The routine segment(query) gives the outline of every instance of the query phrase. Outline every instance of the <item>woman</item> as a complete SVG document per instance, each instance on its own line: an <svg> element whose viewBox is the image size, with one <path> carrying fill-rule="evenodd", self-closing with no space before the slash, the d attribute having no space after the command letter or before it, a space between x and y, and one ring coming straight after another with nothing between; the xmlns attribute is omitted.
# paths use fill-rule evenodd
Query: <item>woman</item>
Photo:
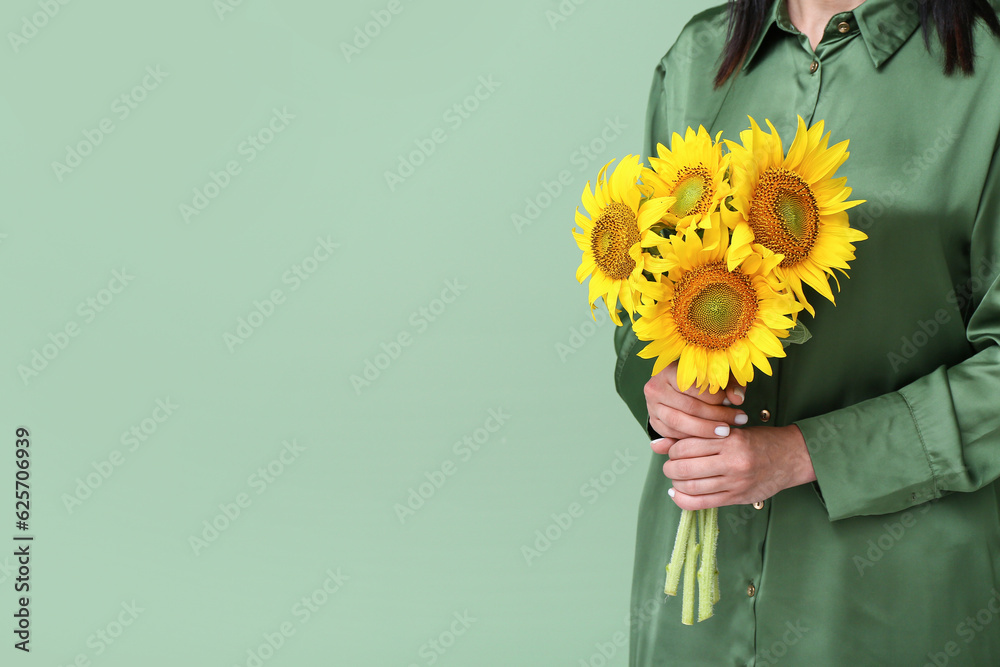
<svg viewBox="0 0 1000 667"><path fill-rule="evenodd" d="M800 114L809 126L823 119L832 144L850 139L851 157L838 172L865 203L850 211L851 225L866 233L834 305L812 292L815 317L800 315L814 337L773 362L771 377L759 373L745 390L732 382L724 395L676 391L676 365L651 377L653 362L636 356L642 346L627 322L616 331L616 388L640 424L650 432L653 453L639 509L632 600L631 665L846 665L1000 665L1000 223L1000 27L997 0L734 0L692 18L656 68L646 117L645 157L691 125L736 141L751 117L773 122L788 150ZM664 572L682 509L719 508L718 564L721 595L711 618L691 626L680 625L680 598L663 596Z"/></svg>

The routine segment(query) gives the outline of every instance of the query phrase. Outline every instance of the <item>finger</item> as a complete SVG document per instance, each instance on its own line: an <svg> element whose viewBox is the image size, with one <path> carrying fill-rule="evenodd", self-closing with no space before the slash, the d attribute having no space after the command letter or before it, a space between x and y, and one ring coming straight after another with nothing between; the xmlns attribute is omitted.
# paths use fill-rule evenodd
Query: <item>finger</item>
<svg viewBox="0 0 1000 667"><path fill-rule="evenodd" d="M652 428L656 433L665 438L677 439L685 435L674 431L657 416L661 406L657 404L649 407L649 421Z"/></svg>
<svg viewBox="0 0 1000 667"><path fill-rule="evenodd" d="M715 494L729 491L725 477L720 476L689 480L672 480L674 491L679 492L692 496Z"/></svg>
<svg viewBox="0 0 1000 667"><path fill-rule="evenodd" d="M692 510L706 509L734 504L731 500L729 492L724 492L699 495L689 495L672 488L668 490L668 494L681 509Z"/></svg>
<svg viewBox="0 0 1000 667"><path fill-rule="evenodd" d="M677 361L670 363L658 373L652 376L647 384L647 388L659 391L669 388L677 389Z"/></svg>
<svg viewBox="0 0 1000 667"><path fill-rule="evenodd" d="M652 377L643 388L648 407L658 403L683 409L692 414L705 411L707 406L718 406L731 405L727 398L725 391L711 392L704 391L699 392L695 386L690 387L684 392L678 391L676 379L676 361ZM738 425L747 421L733 421L738 411L731 412L723 406L721 414L716 410L714 414L707 413L696 415L704 418L715 419Z"/></svg>
<svg viewBox="0 0 1000 667"><path fill-rule="evenodd" d="M672 390L698 399L709 404L721 404L725 397L722 391L716 392L700 391L694 384L682 393L679 389L677 379L677 372L678 362L676 361L668 365L650 379L646 386L646 393L648 398L651 392L662 395Z"/></svg>
<svg viewBox="0 0 1000 667"><path fill-rule="evenodd" d="M653 424L658 433L672 437L723 438L729 436L731 429L727 422L699 418L677 408L660 404L654 407L657 423L665 427L665 432Z"/></svg>
<svg viewBox="0 0 1000 667"><path fill-rule="evenodd" d="M726 444L724 439L682 438L675 441L669 449L670 458L676 460L702 457L715 455L723 452Z"/></svg>
<svg viewBox="0 0 1000 667"><path fill-rule="evenodd" d="M672 480L689 480L713 477L724 475L727 471L723 457L715 455L701 457L677 459L672 458L664 463L662 468L664 475Z"/></svg>
<svg viewBox="0 0 1000 667"><path fill-rule="evenodd" d="M661 405L678 409L692 416L707 420L733 425L744 425L749 421L745 412L735 407L727 407L721 404L709 404L696 397L676 392L662 397L654 397L653 407Z"/></svg>
<svg viewBox="0 0 1000 667"><path fill-rule="evenodd" d="M742 405L745 399L745 386L741 385L731 376L728 384L725 390L725 397L728 402L733 405Z"/></svg>
<svg viewBox="0 0 1000 667"><path fill-rule="evenodd" d="M721 391L711 392L704 390L699 391L695 385L691 385L686 391L682 393L704 403L712 405L721 405L726 397L725 392Z"/></svg>
<svg viewBox="0 0 1000 667"><path fill-rule="evenodd" d="M650 446L653 451L658 454L666 455L669 450L676 441L674 438L664 437L666 438L661 438L651 441Z"/></svg>
<svg viewBox="0 0 1000 667"><path fill-rule="evenodd" d="M655 431L664 439L667 439L672 441L683 438L689 437L688 434L677 431L671 428L662 422L657 418L650 416L650 423Z"/></svg>

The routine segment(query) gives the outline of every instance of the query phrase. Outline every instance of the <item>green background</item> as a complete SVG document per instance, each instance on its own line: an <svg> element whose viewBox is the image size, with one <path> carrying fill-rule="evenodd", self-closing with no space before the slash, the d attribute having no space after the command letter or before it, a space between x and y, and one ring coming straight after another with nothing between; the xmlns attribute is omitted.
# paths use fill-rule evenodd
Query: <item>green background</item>
<svg viewBox="0 0 1000 667"><path fill-rule="evenodd" d="M652 70L690 16L716 2L599 1L328 3L317 0L139 3L122 0L13 0L1 10L2 146L0 436L4 454L2 554L14 552L14 428L31 431L31 654L13 649L14 557L0 556L3 664L78 665L626 665L627 647L615 644L627 630L635 514L649 455L647 440L613 389L612 323L590 319L585 290L573 277L581 256L569 232L581 190L605 162L639 151ZM427 141L412 173L390 185L385 176ZM351 54L343 51L366 26L375 36Z"/></svg>

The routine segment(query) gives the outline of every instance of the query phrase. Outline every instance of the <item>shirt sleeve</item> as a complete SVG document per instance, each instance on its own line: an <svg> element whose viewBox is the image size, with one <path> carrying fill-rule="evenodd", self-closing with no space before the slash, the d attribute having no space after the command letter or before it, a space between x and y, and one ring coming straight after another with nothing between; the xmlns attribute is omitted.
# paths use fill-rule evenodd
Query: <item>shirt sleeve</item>
<svg viewBox="0 0 1000 667"><path fill-rule="evenodd" d="M628 317L623 319L623 323L614 331L614 347L617 359L614 375L616 389L639 424L646 432L651 440L661 437L650 427L643 389L646 382L651 377L655 359L642 359L636 355L643 343L637 340ZM656 155L656 142L654 137L666 136L667 130L666 119L665 62L666 56L663 56L655 68L650 88L646 114L641 158L646 161L648 157Z"/></svg>
<svg viewBox="0 0 1000 667"><path fill-rule="evenodd" d="M664 56L658 63L655 69L650 89L646 113L641 157L648 166L648 158L657 156L656 147L657 141L654 137L662 137L669 136L668 132L666 108L667 98L665 87L665 61L668 56Z"/></svg>
<svg viewBox="0 0 1000 667"><path fill-rule="evenodd" d="M971 303L975 304L966 327L966 337L975 353L951 367L942 366L895 391L822 415L793 422L801 429L817 476L814 486L832 521L859 515L876 515L899 511L953 492L973 492L1000 478L1000 280L996 273L1000 241L1000 151L995 151L972 229L969 255ZM976 267L991 267L985 273Z"/></svg>

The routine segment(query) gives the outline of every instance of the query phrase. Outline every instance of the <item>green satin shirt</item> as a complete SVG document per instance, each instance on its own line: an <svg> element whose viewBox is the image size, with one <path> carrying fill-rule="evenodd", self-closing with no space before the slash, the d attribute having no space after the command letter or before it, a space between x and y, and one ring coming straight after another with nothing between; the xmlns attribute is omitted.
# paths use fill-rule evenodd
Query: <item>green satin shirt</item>
<svg viewBox="0 0 1000 667"><path fill-rule="evenodd" d="M1000 665L1000 218L1000 42L977 22L975 76L944 75L942 46L932 28L929 53L924 44L913 0L871 0L831 18L815 51L789 21L785 0L779 0L740 74L715 91L712 83L727 30L724 4L693 16L655 69L647 111L644 158L689 126L738 141L750 115L762 125L770 118L788 150L800 114L809 126L823 118L833 144L849 138L851 156L838 173L866 203L849 210L851 224L867 233L834 305L813 293L816 316L800 315L814 336L773 363L773 377L756 373L743 404L753 426L798 424L811 456L818 481L781 491L757 510L748 505L720 508L718 559L721 595L712 618L692 626L681 625L680 597L663 597L665 571L680 512L666 492L671 485L660 469L666 458L652 453L639 508L633 582L630 666L885 666ZM648 422L643 389L654 363L636 356L641 346L627 322L615 331L615 386L642 429Z"/></svg>

